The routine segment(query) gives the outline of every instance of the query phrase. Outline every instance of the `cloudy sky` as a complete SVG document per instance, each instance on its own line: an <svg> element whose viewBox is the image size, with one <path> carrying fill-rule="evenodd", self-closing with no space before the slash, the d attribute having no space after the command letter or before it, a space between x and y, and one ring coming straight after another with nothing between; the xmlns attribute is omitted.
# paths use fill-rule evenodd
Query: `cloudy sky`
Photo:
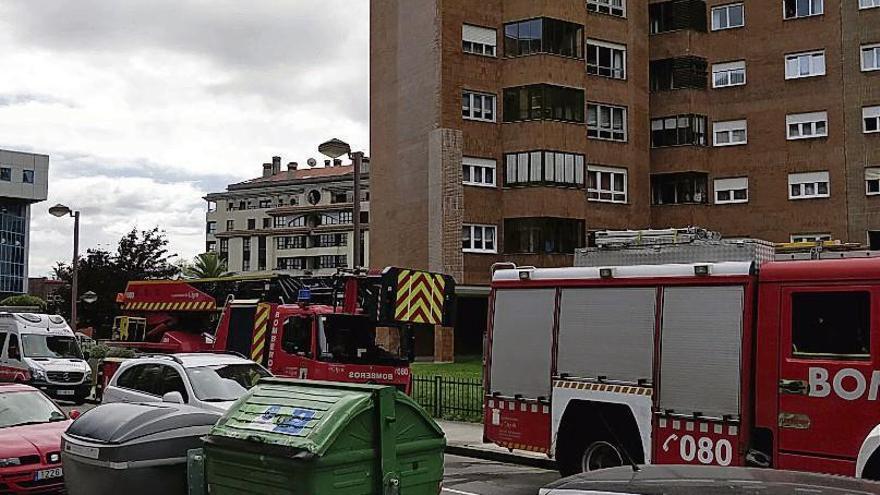
<svg viewBox="0 0 880 495"><path fill-rule="evenodd" d="M0 148L50 154L49 200L32 208L31 276L47 274L54 262L71 258L71 222L47 215L48 206L61 202L82 211L82 247L109 247L133 226L166 229L173 251L190 258L204 249L204 193L222 190L226 184L258 176L271 155L281 155L284 163L318 157L317 144L331 137L341 137L357 148L368 149L368 1L362 0L3 0L0 4ZM362 22L361 29L348 28Z"/></svg>

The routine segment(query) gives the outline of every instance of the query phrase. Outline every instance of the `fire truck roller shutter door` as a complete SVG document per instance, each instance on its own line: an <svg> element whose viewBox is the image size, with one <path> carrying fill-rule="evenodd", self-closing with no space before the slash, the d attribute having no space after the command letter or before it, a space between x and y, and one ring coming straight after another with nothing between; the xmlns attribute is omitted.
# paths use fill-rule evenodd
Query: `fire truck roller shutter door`
<svg viewBox="0 0 880 495"><path fill-rule="evenodd" d="M490 377L490 391L506 397L512 397L519 394L526 398L551 397L551 365L552 333L555 309L556 289L520 290L510 290L499 290L495 292L494 323L492 334L492 363Z"/></svg>
<svg viewBox="0 0 880 495"><path fill-rule="evenodd" d="M698 412L710 417L740 416L741 357L744 289L740 286L722 286L718 287L677 287L664 289L661 346L660 394L659 403L661 409L686 414Z"/></svg>
<svg viewBox="0 0 880 495"><path fill-rule="evenodd" d="M557 373L580 378L597 378L601 376L610 379L636 383L640 380L652 381L653 370L656 288L592 288L588 289L562 289L560 307Z"/></svg>

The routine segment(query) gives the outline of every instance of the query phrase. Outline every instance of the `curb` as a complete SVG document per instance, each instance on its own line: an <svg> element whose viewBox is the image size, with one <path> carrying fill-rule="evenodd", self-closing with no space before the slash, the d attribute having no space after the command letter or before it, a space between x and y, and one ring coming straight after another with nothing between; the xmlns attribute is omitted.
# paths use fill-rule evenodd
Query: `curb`
<svg viewBox="0 0 880 495"><path fill-rule="evenodd" d="M502 452L466 446L457 446L447 445L445 449L446 454L480 459L526 466L535 467L551 470L557 470L557 466L555 461L548 458L528 457L507 452Z"/></svg>

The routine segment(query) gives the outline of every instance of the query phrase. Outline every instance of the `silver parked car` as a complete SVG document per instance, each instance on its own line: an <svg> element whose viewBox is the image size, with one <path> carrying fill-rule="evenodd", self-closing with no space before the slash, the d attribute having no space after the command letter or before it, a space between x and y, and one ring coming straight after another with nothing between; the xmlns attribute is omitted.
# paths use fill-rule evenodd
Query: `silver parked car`
<svg viewBox="0 0 880 495"><path fill-rule="evenodd" d="M662 465L639 466L638 471L631 467L602 469L561 479L541 489L538 495L739 495L875 495L880 493L880 483L853 478L769 469L706 466Z"/></svg>
<svg viewBox="0 0 880 495"><path fill-rule="evenodd" d="M270 372L257 363L236 355L211 353L190 353L186 354L152 355L128 360L120 365L103 394L102 404L121 402L168 402L186 404L207 410L223 413L262 378L271 376Z"/></svg>

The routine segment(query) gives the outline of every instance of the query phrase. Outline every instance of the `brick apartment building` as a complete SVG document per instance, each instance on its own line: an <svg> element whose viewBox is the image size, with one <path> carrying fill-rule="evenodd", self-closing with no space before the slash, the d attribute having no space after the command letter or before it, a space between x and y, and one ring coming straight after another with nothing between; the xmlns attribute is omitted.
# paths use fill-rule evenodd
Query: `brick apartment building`
<svg viewBox="0 0 880 495"><path fill-rule="evenodd" d="M374 160L371 265L399 264L445 271L457 278L462 295L455 344L473 350L480 345L491 265L502 260L537 266L570 266L574 249L588 243L591 230L697 225L723 232L728 237L749 236L775 241L829 238L880 245L880 0L371 0L371 153Z"/></svg>

